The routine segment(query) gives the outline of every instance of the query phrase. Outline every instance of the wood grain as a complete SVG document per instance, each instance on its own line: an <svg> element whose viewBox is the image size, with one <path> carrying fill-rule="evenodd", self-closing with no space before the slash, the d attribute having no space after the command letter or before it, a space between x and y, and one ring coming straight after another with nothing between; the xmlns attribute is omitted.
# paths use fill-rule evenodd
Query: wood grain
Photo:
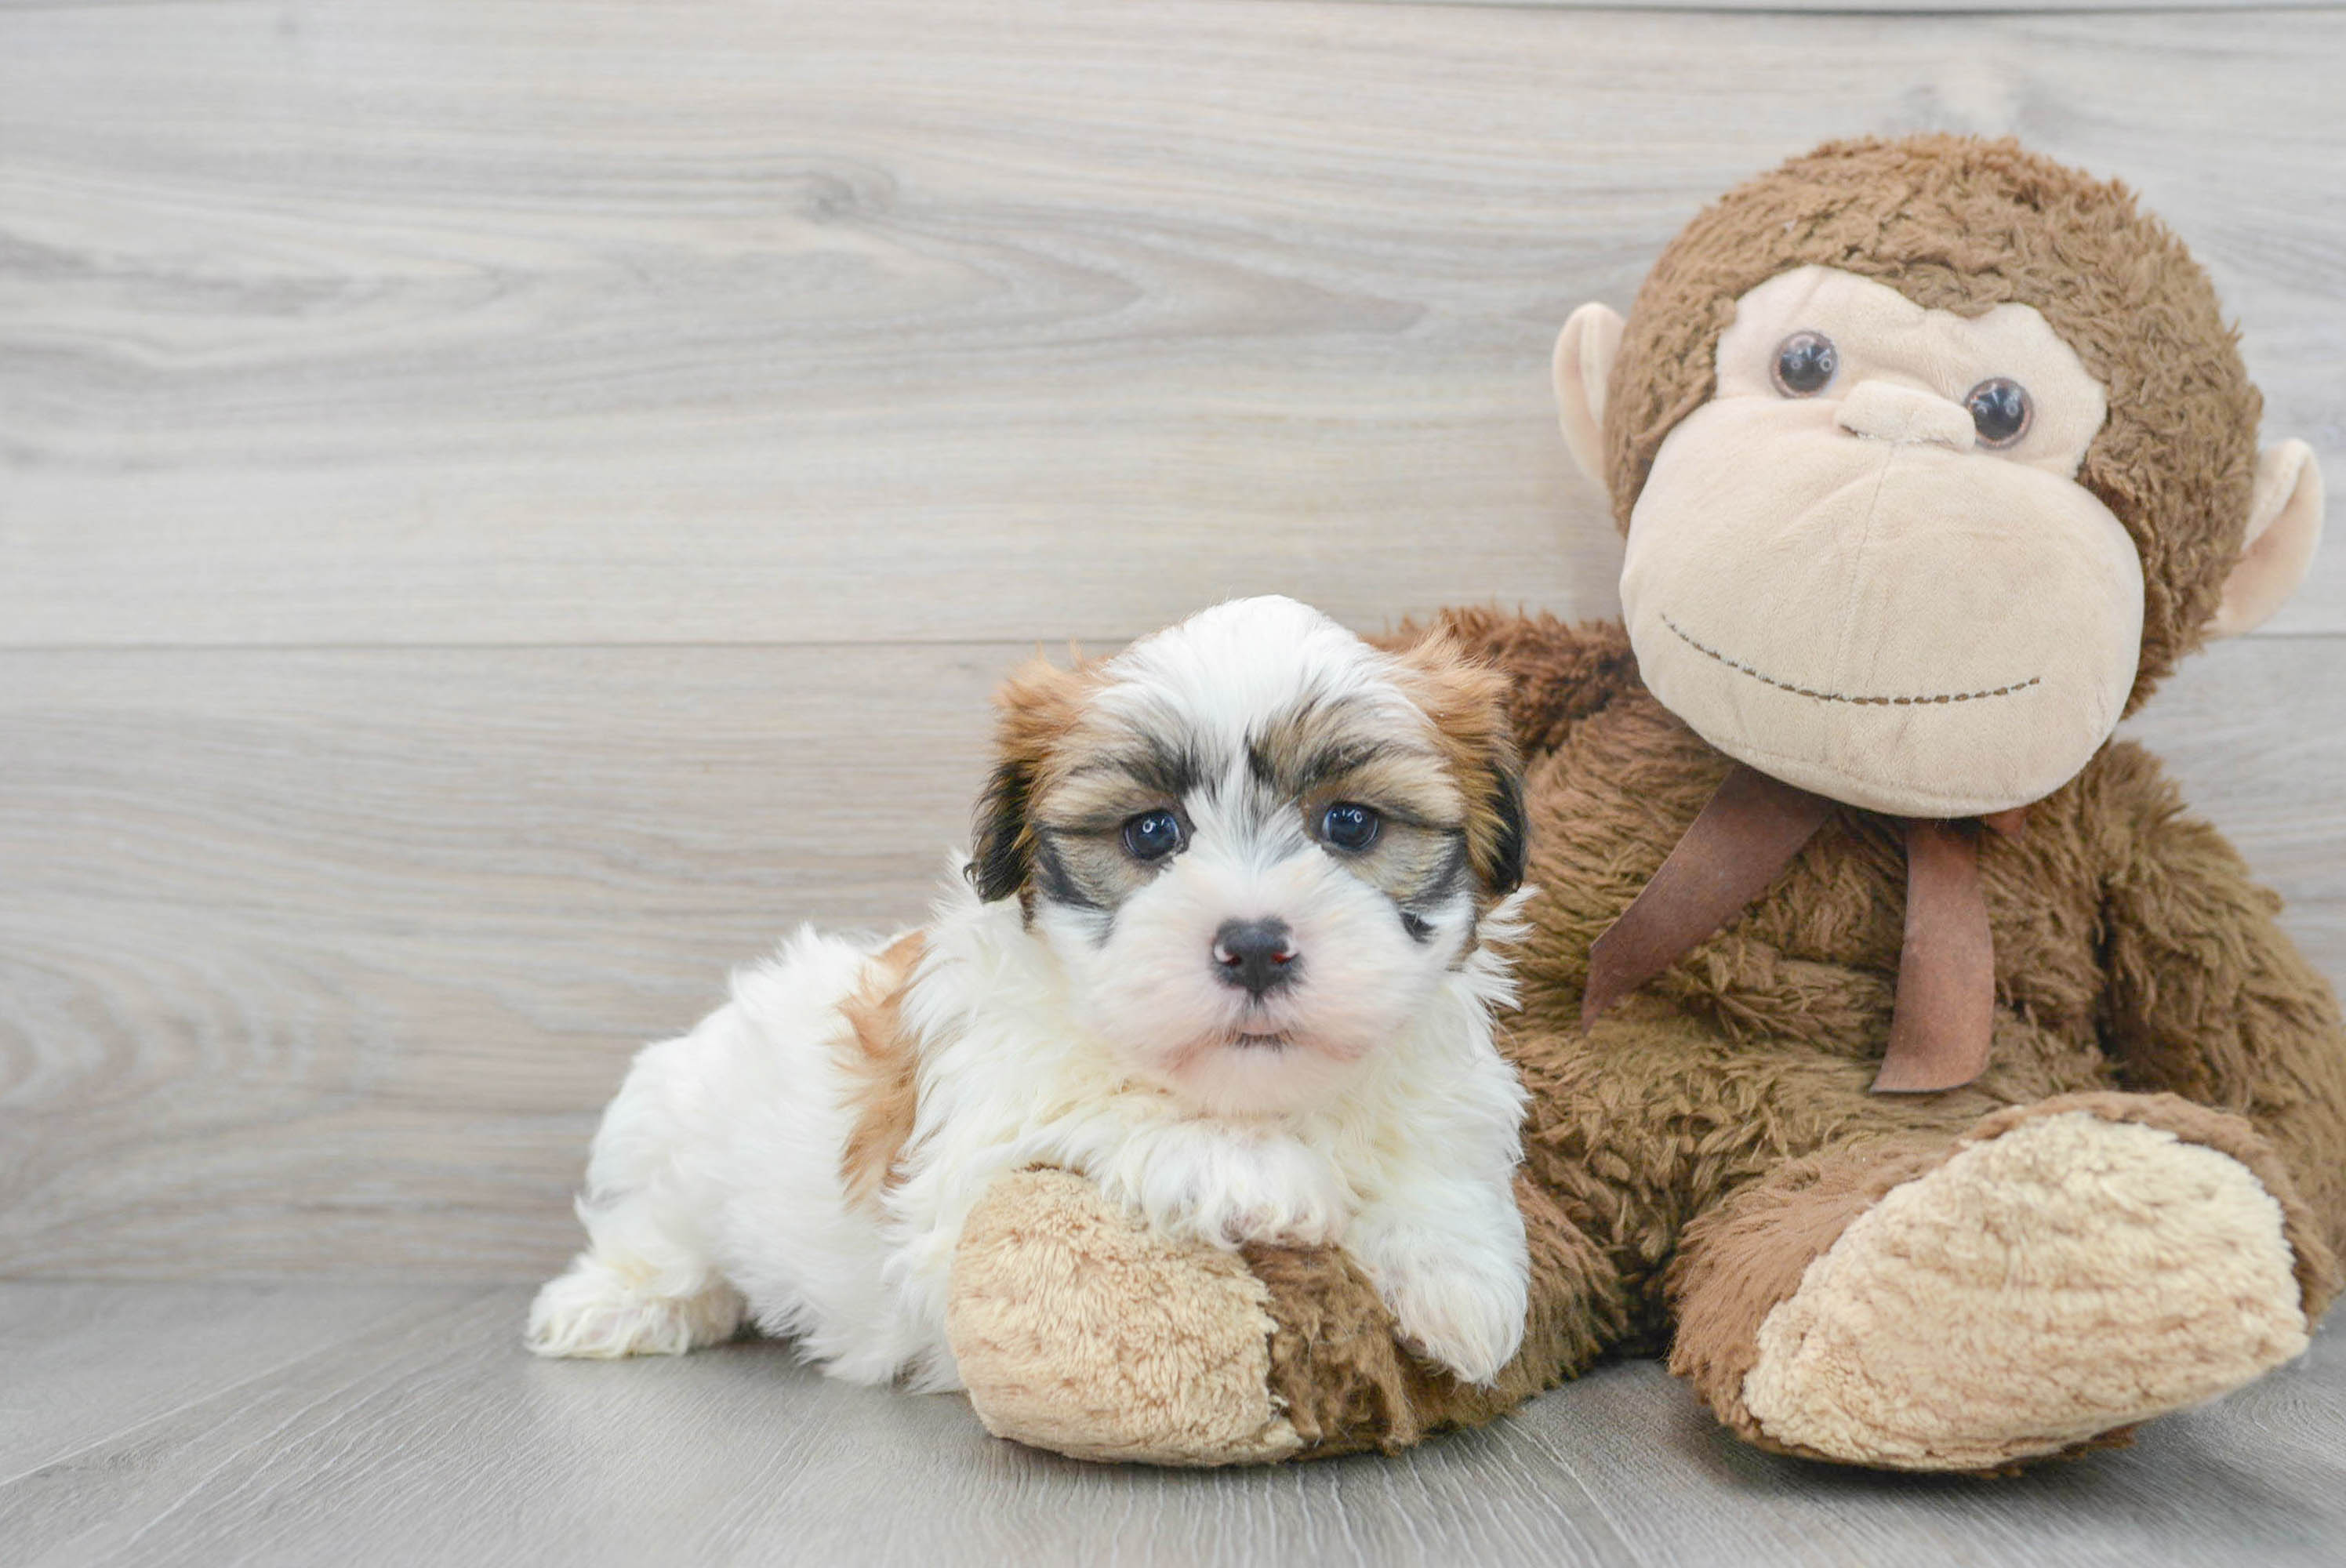
<svg viewBox="0 0 2346 1568"><path fill-rule="evenodd" d="M996 674L1030 649L872 649L7 654L0 713L0 1273L238 1274L289 1270L510 1278L536 1272L573 1244L564 1207L596 1109L638 1044L686 1026L722 998L724 976L805 918L852 927L916 920L966 828Z"/></svg>
<svg viewBox="0 0 2346 1568"><path fill-rule="evenodd" d="M319 1291L301 1354L263 1375L158 1413L125 1406L108 1431L0 1483L0 1534L15 1564L148 1563L807 1562L1456 1564L1679 1568L1683 1564L2022 1564L2036 1568L2333 1563L2346 1524L2339 1452L2346 1449L2346 1342L2327 1332L2303 1359L2220 1403L2152 1424L2136 1446L2000 1480L1902 1477L1836 1471L1760 1452L1729 1438L1652 1362L1610 1364L1498 1424L1392 1456L1207 1474L1076 1464L986 1438L962 1400L847 1388L793 1366L783 1346L744 1343L672 1360L546 1364L518 1349L524 1290L407 1292L404 1308L336 1329L341 1298ZM247 1308L235 1288L76 1288L0 1285L0 1343L71 1305L95 1307L89 1326L63 1331L65 1354L116 1344L135 1325L146 1342L216 1335ZM98 1424L128 1383L94 1387L89 1419Z"/></svg>
<svg viewBox="0 0 2346 1568"><path fill-rule="evenodd" d="M1852 0L1613 0L1602 6L1590 5L1587 0L1349 0L1358 4L1578 10L1591 9L1674 12L1756 12L1794 14L1910 15L1969 15L2057 11L2064 13L2191 11L2217 10L2263 11L2330 8L2333 0L2061 0L2057 5L2045 5L2038 0L1887 0L1879 4L1858 5Z"/></svg>
<svg viewBox="0 0 2346 1568"><path fill-rule="evenodd" d="M2346 473L2346 110L2337 88L2346 14L1969 16L1743 15L1175 0L1006 8L927 0L675 5L205 2L147 6L66 5L0 10L0 540L10 568L0 640L13 646L688 643L1130 636L1233 590L1284 589L1360 621L1493 594L1590 614L1607 606L1617 545L1554 434L1543 370L1554 330L1581 298L1626 302L1661 243L1717 190L1828 135L1934 127L2022 134L2046 151L2131 178L2208 262L2241 321L2275 433L2302 433ZM2346 552L2331 552L2279 631L2346 630Z"/></svg>
<svg viewBox="0 0 2346 1568"><path fill-rule="evenodd" d="M723 975L801 921L880 929L920 919L984 775L988 687L1030 647L959 645L906 647L0 652L0 1277L515 1279L546 1273L576 1243L566 1206L594 1117L637 1044L684 1028L721 998ZM2171 756L2187 791L2290 900L2289 926L2331 976L2346 976L2346 804L2325 782L2346 768L2346 640L2279 637L2221 646L2190 664L2132 729Z"/></svg>
<svg viewBox="0 0 2346 1568"><path fill-rule="evenodd" d="M209 1283L143 1286L133 1289L87 1284L0 1285L0 1487L38 1471L67 1463L120 1433L266 1380L305 1359L363 1338L414 1308L454 1298L453 1291L404 1286L245 1286Z"/></svg>
<svg viewBox="0 0 2346 1568"><path fill-rule="evenodd" d="M1117 643L1230 592L1291 591L1365 628L1454 601L1610 612L1619 545L1553 432L1544 368L1555 327L1585 297L1625 305L1659 246L1726 185L1828 135L1933 127L2004 133L2137 185L2211 268L2267 392L2269 433L2302 435L2346 476L2346 9L1944 16L1717 14L1838 8L1839 0L1650 0L1617 10L1228 0L468 3L464 0L0 0L0 1559L15 1563L777 1561L1995 1564L2335 1563L2346 1524L2346 1349L2329 1332L2300 1362L2116 1451L1995 1483L1821 1471L1732 1442L1652 1363L1610 1365L1508 1421L1399 1456L1213 1476L1086 1467L987 1440L963 1402L842 1388L759 1343L658 1364L542 1364L516 1346L525 1291L576 1243L567 1201L595 1116L637 1044L687 1025L794 921L881 926L918 919L984 768L986 689L1037 641ZM2346 953L2346 550L2262 636L2195 660L2133 726L2290 903L2285 923L2335 980Z"/></svg>

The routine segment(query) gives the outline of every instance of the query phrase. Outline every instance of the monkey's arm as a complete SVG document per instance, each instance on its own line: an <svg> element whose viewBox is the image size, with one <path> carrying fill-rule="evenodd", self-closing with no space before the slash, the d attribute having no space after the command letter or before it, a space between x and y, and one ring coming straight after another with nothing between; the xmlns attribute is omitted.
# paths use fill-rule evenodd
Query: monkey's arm
<svg viewBox="0 0 2346 1568"><path fill-rule="evenodd" d="M2301 1199L2334 1250L2346 1249L2346 1036L2336 996L2278 924L2279 897L2255 882L2236 850L2214 828L2184 813L2178 793L2147 755L2123 742L2102 759L2101 837L2106 987L2102 1000L2101 1038L2127 1087L2172 1093L2244 1115L2270 1141L2297 1183L2297 1194L2274 1194L2285 1206ZM2306 1302L2310 1318L2337 1288L2336 1263L2323 1259L2321 1299Z"/></svg>
<svg viewBox="0 0 2346 1568"><path fill-rule="evenodd" d="M1506 673L1513 680L1506 705L1517 745L1527 761L1559 748L1575 723L1598 711L1636 679L1636 665L1623 625L1610 621L1567 624L1545 612L1535 615L1505 612L1492 606L1443 609L1423 626L1410 620L1389 636L1369 639L1386 649L1406 648L1435 633L1447 632L1468 654Z"/></svg>
<svg viewBox="0 0 2346 1568"><path fill-rule="evenodd" d="M1584 1370L1623 1335L1627 1316L1624 1288L1609 1259L1565 1217L1553 1196L1519 1173L1515 1185L1530 1252L1529 1298L1523 1344L1488 1386L1470 1385L1404 1346L1377 1290L1353 1259L1339 1249L1249 1248L1245 1257L1270 1293L1271 1387L1304 1444L1297 1457L1327 1457L1367 1450L1398 1451L1440 1431L1487 1422L1531 1397Z"/></svg>
<svg viewBox="0 0 2346 1568"><path fill-rule="evenodd" d="M1622 1284L1606 1256L1565 1218L1553 1198L1519 1176L1515 1185L1531 1252L1530 1302L1523 1346L1489 1388L1466 1384L1404 1348L1375 1286L1341 1248L1250 1247L1238 1254L1164 1240L1104 1202L1090 1182L1065 1172L1036 1170L998 1178L972 1214L955 1258L948 1327L960 1373L979 1416L994 1434L1076 1457L1186 1465L1224 1465L1402 1448L1443 1429L1484 1422L1586 1367L1620 1334L1627 1316Z"/></svg>

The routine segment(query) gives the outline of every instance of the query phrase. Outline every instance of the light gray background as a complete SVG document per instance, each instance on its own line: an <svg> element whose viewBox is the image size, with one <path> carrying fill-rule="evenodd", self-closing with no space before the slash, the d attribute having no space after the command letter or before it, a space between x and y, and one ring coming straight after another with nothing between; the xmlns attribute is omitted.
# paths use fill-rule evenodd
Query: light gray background
<svg viewBox="0 0 2346 1568"><path fill-rule="evenodd" d="M1112 645L1232 591L1289 591L1366 628L1454 601L1609 613L1618 544L1553 431L1545 366L1556 327L1586 297L1624 307L1659 246L1712 194L1830 134L1935 127L2004 133L2137 185L2217 275L2279 435L2302 435L2346 483L2346 11L2334 6L1948 16L1183 0L1047 4L0 2L0 1560L363 1561L947 1558L2121 1563L2346 1559L2346 1367L2333 1348L2125 1451L1994 1483L1853 1477L1733 1446L1651 1365L1613 1367L1501 1426L1389 1460L1204 1478L1082 1468L986 1441L961 1403L828 1387L757 1345L666 1366L537 1366L514 1342L524 1291L575 1243L566 1205L593 1118L636 1044L685 1025L719 997L723 972L801 920L878 926L915 920L981 777L987 687L1037 643ZM2334 978L2346 960L2346 548L2331 550L2300 598L2259 635L2198 657L2134 725L2290 902L2289 927Z"/></svg>

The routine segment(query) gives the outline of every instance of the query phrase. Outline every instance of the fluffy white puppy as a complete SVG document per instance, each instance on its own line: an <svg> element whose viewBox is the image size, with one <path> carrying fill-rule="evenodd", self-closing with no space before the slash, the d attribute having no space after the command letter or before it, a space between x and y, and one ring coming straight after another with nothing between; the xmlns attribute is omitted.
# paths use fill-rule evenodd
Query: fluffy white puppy
<svg viewBox="0 0 2346 1568"><path fill-rule="evenodd" d="M1491 939L1509 936L1523 860L1522 798L1501 705L1504 681L1437 642L1387 655L1293 600L1268 597L1221 604L1104 662L1066 671L1037 659L1000 693L1000 762L978 812L975 851L924 929L882 942L801 932L689 1034L644 1050L601 1123L579 1207L591 1245L534 1303L527 1343L546 1356L676 1353L733 1335L745 1313L838 1377L958 1387L945 1328L950 1269L968 1211L997 1175L1041 1165L1078 1172L1164 1234L1231 1247L1249 1241L1342 1245L1375 1280L1406 1336L1464 1379L1489 1381L1517 1349L1526 1311L1527 1245L1512 1189L1524 1095L1494 1041L1492 1012L1513 998Z"/></svg>

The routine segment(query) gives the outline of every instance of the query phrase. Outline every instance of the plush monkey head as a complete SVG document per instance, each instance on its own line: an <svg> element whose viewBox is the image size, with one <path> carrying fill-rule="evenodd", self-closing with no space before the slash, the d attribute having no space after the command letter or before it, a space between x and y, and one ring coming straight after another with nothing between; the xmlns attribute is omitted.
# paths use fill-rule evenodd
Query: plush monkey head
<svg viewBox="0 0 2346 1568"><path fill-rule="evenodd" d="M1621 599L1644 680L1659 699L1720 750L1766 773L1838 800L1902 815L1948 818L1994 811L2036 800L2074 776L2182 653L2260 622L2302 579L2322 523L2320 474L2301 442L2257 452L2259 403L2204 272L2128 192L2004 143L1934 136L1831 144L1744 185L1698 217L1663 253L1625 321L1599 304L1576 311L1557 343L1555 378L1566 441L1586 473L1607 488L1627 540Z"/></svg>

